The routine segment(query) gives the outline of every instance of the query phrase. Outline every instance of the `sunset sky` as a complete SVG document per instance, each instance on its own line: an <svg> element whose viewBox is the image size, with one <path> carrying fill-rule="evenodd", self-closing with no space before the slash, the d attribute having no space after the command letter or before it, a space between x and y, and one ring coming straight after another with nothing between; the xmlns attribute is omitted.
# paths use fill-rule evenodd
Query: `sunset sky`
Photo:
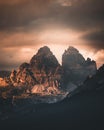
<svg viewBox="0 0 104 130"><path fill-rule="evenodd" d="M83 54L85 58L90 57L97 61L98 67L104 63L104 0L0 0L0 70L7 70L16 69L20 64L24 62L28 62L31 58L37 51L41 47L45 45L49 46L53 53L55 54L61 64L61 57L64 51L69 46L73 46L77 48Z"/></svg>

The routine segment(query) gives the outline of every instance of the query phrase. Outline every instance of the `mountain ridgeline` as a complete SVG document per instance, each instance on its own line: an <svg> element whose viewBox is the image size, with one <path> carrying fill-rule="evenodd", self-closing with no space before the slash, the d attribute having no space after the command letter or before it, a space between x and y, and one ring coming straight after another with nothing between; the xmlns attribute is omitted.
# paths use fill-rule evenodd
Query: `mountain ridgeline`
<svg viewBox="0 0 104 130"><path fill-rule="evenodd" d="M64 53L62 56L62 65L60 65L58 61L51 51L47 46L43 46L45 47L40 48L36 54L31 58L30 63L25 63L21 64L18 70L13 70L10 75L11 76L0 78L0 86L4 86L23 87L25 86L27 90L31 92L33 89L34 93L47 92L45 93L55 94L59 93L59 90L64 90L68 88L66 87L70 87L70 84L72 84L76 86L80 85L87 77L90 77L95 74L97 69L96 64L96 62L91 60L90 58L87 58L87 60L82 56L78 50L73 47L69 47Z"/></svg>
<svg viewBox="0 0 104 130"><path fill-rule="evenodd" d="M17 70L13 70L9 75L4 76L4 72L0 80L0 116L1 128L6 129L23 129L27 130L31 128L34 129L38 128L47 129L63 129L67 128L72 129L85 129L85 127L90 130L95 129L103 128L104 126L103 120L104 114L104 84L104 65L97 70L96 66L96 62L91 60L90 58L85 59L76 48L70 47L66 50L62 56L62 65L59 64L56 58L47 46L46 46L39 49L36 55L31 58L30 63L25 63L21 64Z"/></svg>

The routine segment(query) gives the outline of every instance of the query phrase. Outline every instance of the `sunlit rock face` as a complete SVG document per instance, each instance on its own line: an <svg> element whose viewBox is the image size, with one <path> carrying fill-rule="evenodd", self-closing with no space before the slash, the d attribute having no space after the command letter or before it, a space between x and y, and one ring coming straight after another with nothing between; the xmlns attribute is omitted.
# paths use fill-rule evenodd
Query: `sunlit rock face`
<svg viewBox="0 0 104 130"><path fill-rule="evenodd" d="M24 64L20 65L19 69L17 71L13 70L10 76L10 79L13 85L16 86L30 86L30 87L36 84L37 82L34 76L30 66L28 63L22 63Z"/></svg>
<svg viewBox="0 0 104 130"><path fill-rule="evenodd" d="M32 93L35 93L33 94L37 93L41 95L56 95L61 93L61 91L57 88L59 87L53 86L48 86L44 84L40 85L35 85L32 90Z"/></svg>
<svg viewBox="0 0 104 130"><path fill-rule="evenodd" d="M7 86L11 85L11 83L9 79L9 77L11 73L10 71L0 71L0 87L9 87Z"/></svg>
<svg viewBox="0 0 104 130"><path fill-rule="evenodd" d="M6 79L0 78L0 87L5 87L9 85Z"/></svg>
<svg viewBox="0 0 104 130"><path fill-rule="evenodd" d="M33 56L30 62L31 63L25 63L21 64L18 70L17 71L13 70L10 76L10 81L12 85L16 87L21 86L21 87L24 86L31 89L32 91L32 88L35 88L34 91L31 92L36 93L55 94L60 92L57 90L59 89L61 81L61 77L63 70L62 72L62 68L58 62L56 58L53 54L48 47L45 46L45 47L39 49L36 55Z"/></svg>
<svg viewBox="0 0 104 130"><path fill-rule="evenodd" d="M81 84L88 76L91 76L95 74L97 69L96 64L96 62L91 60L89 57L86 61L85 59L79 52L78 50L73 47L70 47L66 50L65 51L62 57L62 65L64 72L63 81L65 85L66 83L66 87L68 83L69 85L69 82L71 82L77 85Z"/></svg>

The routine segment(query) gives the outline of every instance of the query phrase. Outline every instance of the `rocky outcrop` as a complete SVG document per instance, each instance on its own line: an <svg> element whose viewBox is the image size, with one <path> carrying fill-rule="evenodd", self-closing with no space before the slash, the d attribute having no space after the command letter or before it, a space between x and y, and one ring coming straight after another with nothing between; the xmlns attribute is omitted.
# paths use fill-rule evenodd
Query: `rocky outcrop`
<svg viewBox="0 0 104 130"><path fill-rule="evenodd" d="M37 53L37 54L33 56L30 62L31 63L23 63L16 72L16 70L14 70L12 71L10 77L10 81L12 85L16 87L20 86L22 87L24 86L30 89L30 90L35 86L37 88L37 86L43 86L44 89L39 88L41 89L35 89L35 93L37 91L37 93L41 91L40 90L43 92L45 88L45 90L50 93L55 93L55 92L60 86L62 71L63 73L62 68L58 62L56 58L47 46L40 48Z"/></svg>
<svg viewBox="0 0 104 130"><path fill-rule="evenodd" d="M40 48L37 53L37 54L33 56L30 62L33 72L34 70L35 75L39 74L40 73L44 75L54 75L54 74L56 71L57 67L59 67L60 66L56 58L47 46Z"/></svg>
<svg viewBox="0 0 104 130"><path fill-rule="evenodd" d="M59 87L60 85L61 76L62 72L62 68L58 62L56 58L47 46L40 48L37 53L37 54L33 56L30 62L30 67L31 65L32 70L37 81L44 86L49 87Z"/></svg>
<svg viewBox="0 0 104 130"><path fill-rule="evenodd" d="M34 93L42 95L49 95L54 94L55 95L60 94L60 89L59 91L58 87L54 86L50 86L40 85L35 85L32 90L32 93Z"/></svg>
<svg viewBox="0 0 104 130"><path fill-rule="evenodd" d="M70 47L66 50L65 50L64 54L62 56L62 64L63 68L70 68L68 67L72 68L76 68L82 66L85 62L85 61L84 57L80 54L78 50L73 47Z"/></svg>
<svg viewBox="0 0 104 130"><path fill-rule="evenodd" d="M96 64L96 62L91 60L89 57L86 61L85 59L79 52L78 50L73 47L70 47L66 50L65 51L62 57L62 65L64 72L64 77L63 75L64 79L63 80L64 84L69 84L67 83L71 82L77 85L81 84L88 76L91 76L95 74L97 69Z"/></svg>
<svg viewBox="0 0 104 130"><path fill-rule="evenodd" d="M99 91L97 92L102 91L103 93L104 89L104 77L103 79L104 75L104 65L103 65L97 70L96 74L91 77L90 76L88 77L87 78L83 83L80 87L79 85L77 92L85 92L83 91L89 92L90 90L90 92L94 91L92 92L97 91L95 92Z"/></svg>
<svg viewBox="0 0 104 130"><path fill-rule="evenodd" d="M13 85L16 86L30 86L30 87L36 84L37 82L31 69L30 65L27 63L22 63L24 64L20 65L19 69L17 71L13 70L10 76L10 79Z"/></svg>
<svg viewBox="0 0 104 130"><path fill-rule="evenodd" d="M9 85L6 79L0 78L0 87L7 87Z"/></svg>

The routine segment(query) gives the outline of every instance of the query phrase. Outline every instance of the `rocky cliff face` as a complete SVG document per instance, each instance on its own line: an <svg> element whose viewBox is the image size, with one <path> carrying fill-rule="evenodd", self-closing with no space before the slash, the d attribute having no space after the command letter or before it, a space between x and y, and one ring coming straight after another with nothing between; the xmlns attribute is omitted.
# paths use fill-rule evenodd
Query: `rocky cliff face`
<svg viewBox="0 0 104 130"><path fill-rule="evenodd" d="M0 78L0 87L5 87L9 85L6 79Z"/></svg>
<svg viewBox="0 0 104 130"><path fill-rule="evenodd" d="M97 68L96 66L96 62L91 60L89 57L86 61L85 59L79 52L78 50L73 47L70 47L66 50L65 51L62 57L62 66L64 70L64 83L67 84L70 82L71 82L77 85L81 83L83 83L84 80L89 76L91 76L96 73Z"/></svg>
<svg viewBox="0 0 104 130"><path fill-rule="evenodd" d="M10 76L10 81L12 85L16 87L21 86L26 86L31 89L35 86L35 88L37 88L37 86L43 86L40 88L35 90L35 94L37 90L37 94L39 92L40 94L40 90L43 92L51 93L58 92L58 89L60 86L62 72L62 68L58 62L56 58L53 54L47 46L46 48L46 46L39 49L36 55L34 55L30 61L30 63L24 63L21 65L17 71L13 70Z"/></svg>
<svg viewBox="0 0 104 130"><path fill-rule="evenodd" d="M85 63L85 61L84 57L80 54L78 50L73 47L70 47L66 50L65 50L64 54L62 56L62 64L63 68L70 68L68 67L72 68L75 68L81 66Z"/></svg>
<svg viewBox="0 0 104 130"><path fill-rule="evenodd" d="M40 73L44 75L54 75L56 71L57 67L59 67L60 66L56 58L47 46L40 48L37 53L37 54L33 56L30 62L31 67L35 74L36 75Z"/></svg>
<svg viewBox="0 0 104 130"><path fill-rule="evenodd" d="M88 77L87 78L83 83L82 85L78 87L74 93L71 94L75 94L78 93L81 92L79 93L88 92L96 92L97 94L97 91L100 95L99 91L100 92L102 93L104 90L104 78L103 80L104 74L104 65L102 65L96 72L96 74L91 77L90 76Z"/></svg>
<svg viewBox="0 0 104 130"><path fill-rule="evenodd" d="M38 83L35 78L30 66L30 64L26 63L22 63L24 64L20 65L19 69L17 71L13 70L10 76L10 79L13 85L16 86L30 86L30 87L37 83Z"/></svg>
<svg viewBox="0 0 104 130"><path fill-rule="evenodd" d="M54 89L54 87L57 88L60 86L61 75L62 73L62 68L58 62L56 58L53 54L48 47L45 46L45 47L40 48L37 53L37 54L33 56L30 62L30 65L34 74L34 76L39 83L40 84L47 88L44 88L44 89L51 87Z"/></svg>

